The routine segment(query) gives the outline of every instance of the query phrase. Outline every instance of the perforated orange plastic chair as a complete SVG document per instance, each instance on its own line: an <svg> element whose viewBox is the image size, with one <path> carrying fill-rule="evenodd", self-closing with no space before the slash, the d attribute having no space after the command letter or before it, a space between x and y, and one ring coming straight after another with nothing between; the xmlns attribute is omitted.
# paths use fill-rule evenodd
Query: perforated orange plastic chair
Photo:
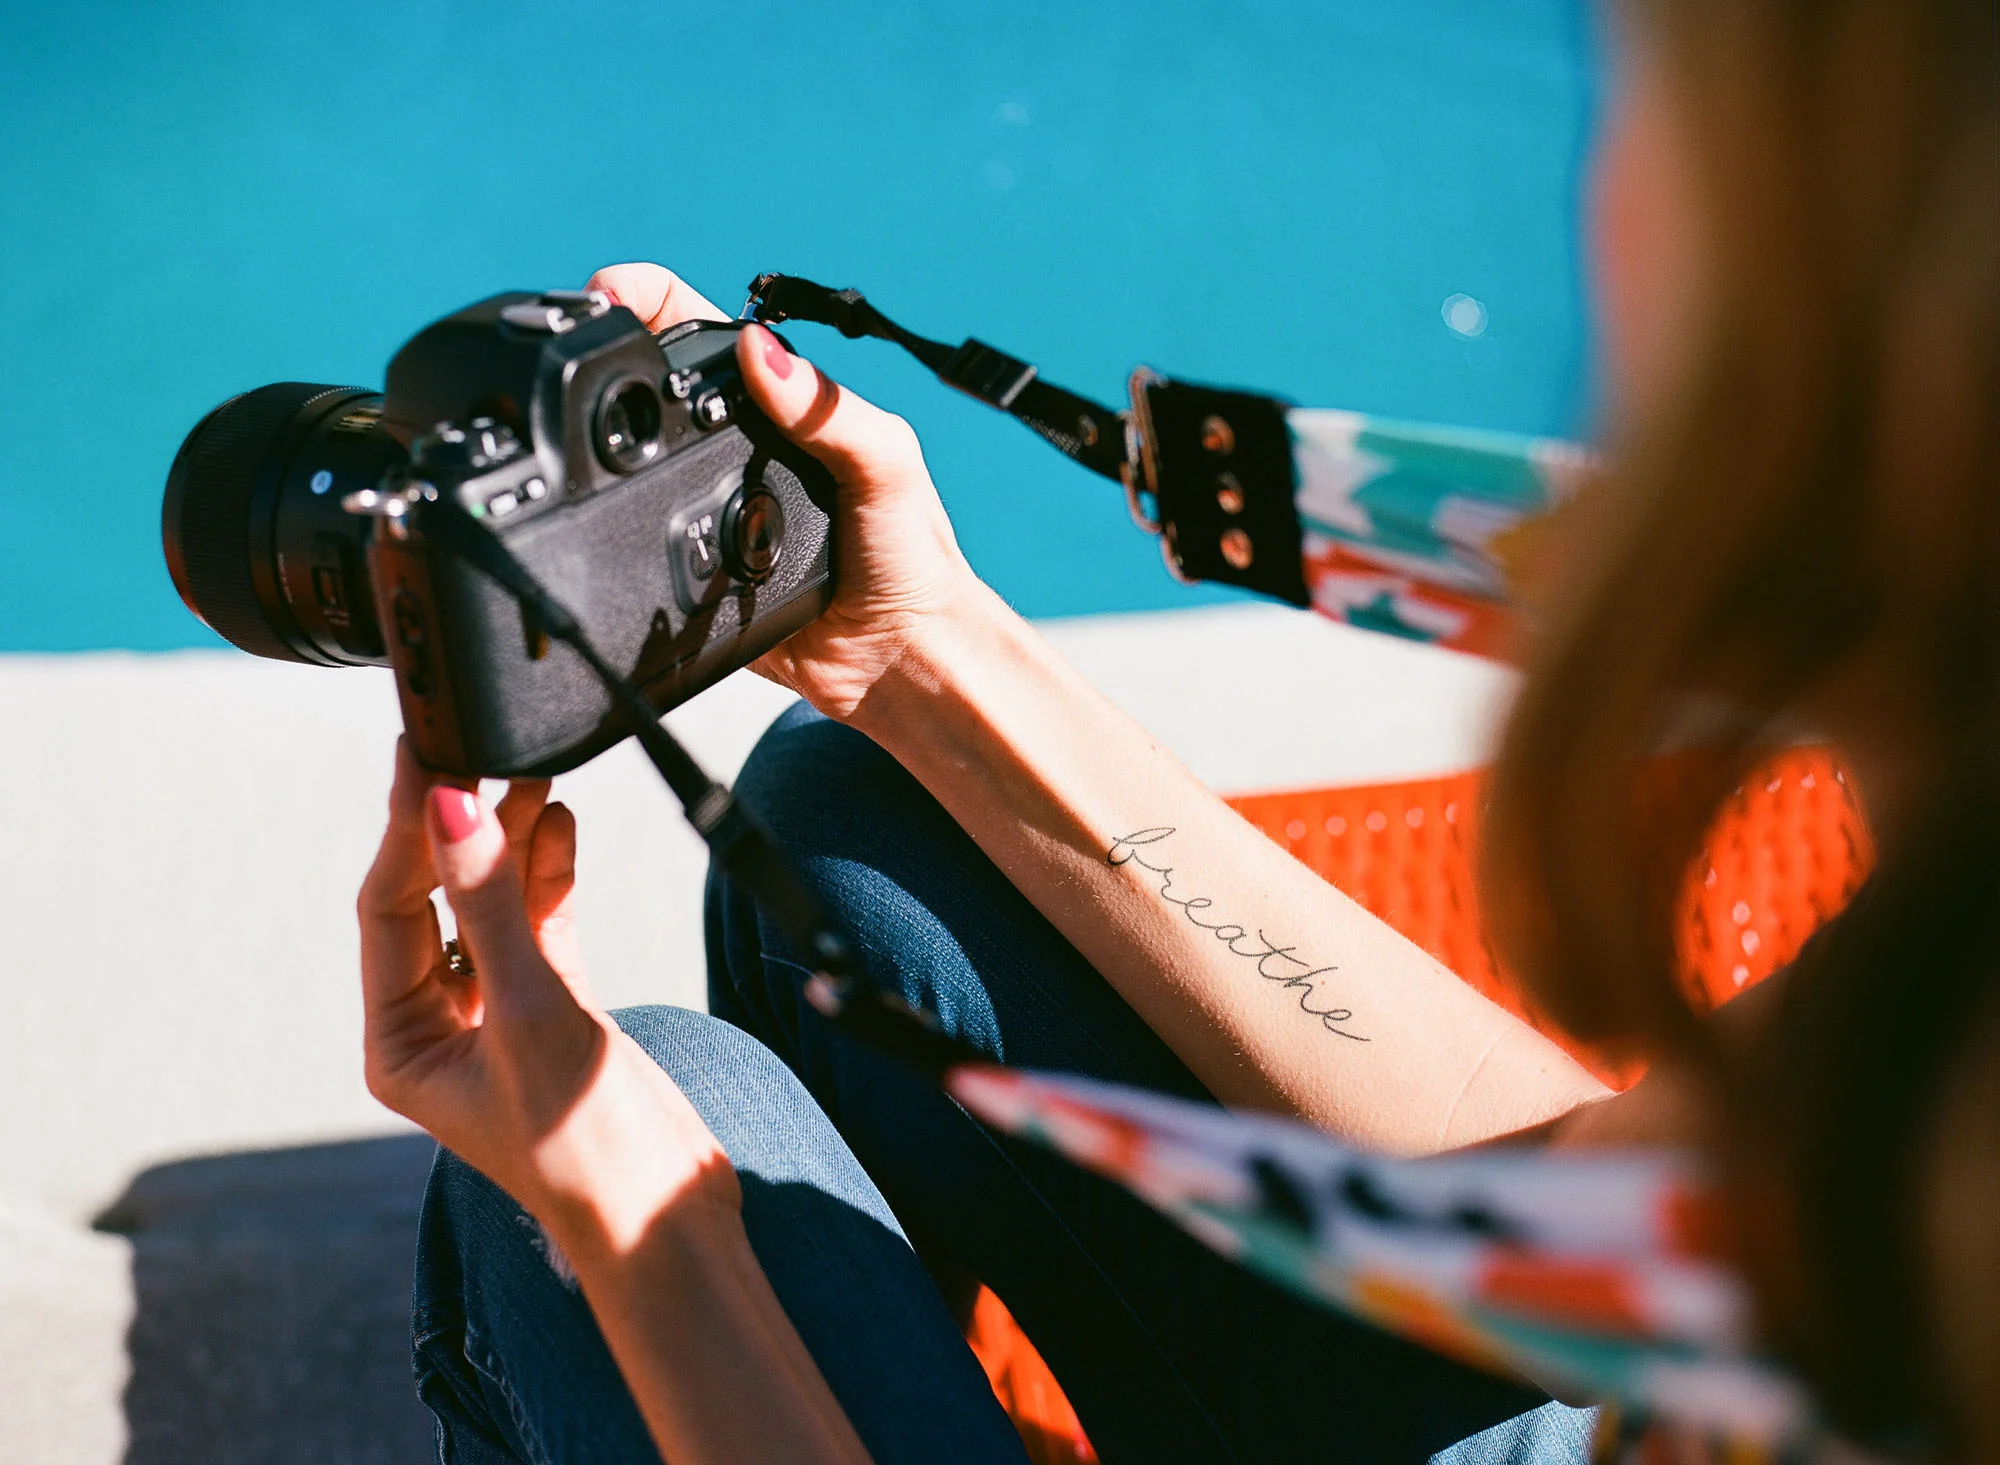
<svg viewBox="0 0 2000 1465"><path fill-rule="evenodd" d="M1711 830L1680 897L1679 936L1683 981L1691 1001L1705 1009L1725 1002L1789 962L1812 932L1844 906L1873 866L1874 850L1857 801L1842 770L1824 749L1799 747L1774 756L1730 798ZM1229 801L1242 815L1323 877L1440 959L1478 990L1544 1030L1618 1087L1637 1079L1637 1070L1617 1070L1543 1025L1522 998L1518 985L1496 961L1480 924L1472 869L1484 775L1470 772L1409 783L1243 796ZM1073 1465L1098 1458L1061 1388L997 1297L982 1288L969 1319L967 1337L1038 1465ZM1660 771L1671 779L1672 759Z"/></svg>

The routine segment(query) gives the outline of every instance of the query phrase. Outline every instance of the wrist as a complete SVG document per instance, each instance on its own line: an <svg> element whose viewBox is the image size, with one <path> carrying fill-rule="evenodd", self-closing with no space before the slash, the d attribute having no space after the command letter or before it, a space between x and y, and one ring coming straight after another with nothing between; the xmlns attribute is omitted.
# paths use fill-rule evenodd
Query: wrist
<svg viewBox="0 0 2000 1465"><path fill-rule="evenodd" d="M529 1157L532 1178L521 1198L556 1243L574 1258L618 1256L633 1251L655 1230L693 1234L741 1229L741 1190L727 1154L672 1080L627 1036L612 1028L598 1080L539 1141Z"/></svg>
<svg viewBox="0 0 2000 1465"><path fill-rule="evenodd" d="M938 705L982 680L982 669L997 658L1019 660L1021 645L1032 638L1031 628L994 590L969 572L954 594L903 630L896 653L845 721L893 753L927 728L925 719Z"/></svg>
<svg viewBox="0 0 2000 1465"><path fill-rule="evenodd" d="M650 1276L669 1281L676 1277L687 1279L750 1250L739 1207L698 1191L647 1207L638 1216L600 1197L559 1203L536 1215L549 1241L560 1251L578 1277L587 1281L613 1281L637 1266L645 1268Z"/></svg>

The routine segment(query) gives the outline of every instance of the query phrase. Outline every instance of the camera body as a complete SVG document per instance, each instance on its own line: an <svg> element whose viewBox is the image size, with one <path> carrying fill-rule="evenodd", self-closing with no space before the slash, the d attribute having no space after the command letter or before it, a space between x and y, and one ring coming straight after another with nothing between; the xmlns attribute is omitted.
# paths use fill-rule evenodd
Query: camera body
<svg viewBox="0 0 2000 1465"><path fill-rule="evenodd" d="M594 292L499 294L428 326L390 362L384 394L281 383L227 402L190 435L168 481L167 554L183 599L217 630L246 650L324 665L388 663L394 670L406 730L422 762L444 772L491 776L544 776L574 767L627 734L604 688L571 650L551 642L504 589L421 534L421 518L385 512L415 495L450 495L496 535L661 713L765 652L819 615L833 593L832 480L822 466L787 442L745 396L735 360L739 323L689 322L655 338L632 313Z"/></svg>

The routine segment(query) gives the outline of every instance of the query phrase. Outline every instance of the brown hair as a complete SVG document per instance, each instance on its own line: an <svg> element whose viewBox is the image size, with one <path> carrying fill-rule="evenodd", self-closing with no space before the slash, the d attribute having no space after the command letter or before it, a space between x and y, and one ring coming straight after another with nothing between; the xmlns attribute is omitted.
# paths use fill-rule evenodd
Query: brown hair
<svg viewBox="0 0 2000 1465"><path fill-rule="evenodd" d="M1773 1344L1804 1371L1837 1421L1865 1439L2000 1458L2000 1215L1954 1228L1938 1208L2000 1190L2000 1117L1981 1107L2000 1085L2000 410L2000 87L1992 0L1634 0L1638 30L1671 90L1715 267L1694 323L1700 346L1670 399L1644 404L1614 448L1615 473L1568 514L1564 584L1552 592L1494 776L1484 872L1495 939L1547 1011L1579 1037L1610 1047L1679 1057L1707 1076L1725 1117L1749 1260ZM1761 754L1806 727L1877 734L1898 753L1894 823L1877 830L1883 861L1870 890L1811 946L1785 983L1776 1014L1747 1047L1724 1045L1685 1003L1675 977L1671 900L1710 818ZM1691 804L1664 830L1642 793L1641 768L1683 724L1691 702L1721 709Z"/></svg>

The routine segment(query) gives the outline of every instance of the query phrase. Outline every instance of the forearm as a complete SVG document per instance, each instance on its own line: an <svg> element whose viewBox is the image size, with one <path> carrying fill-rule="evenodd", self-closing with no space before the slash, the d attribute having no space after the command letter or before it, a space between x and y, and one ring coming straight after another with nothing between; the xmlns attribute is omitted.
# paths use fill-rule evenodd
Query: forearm
<svg viewBox="0 0 2000 1465"><path fill-rule="evenodd" d="M697 1202L659 1217L636 1243L620 1247L569 1226L559 1237L596 1320L664 1459L683 1465L708 1462L866 1462L867 1453L769 1285L734 1211Z"/></svg>
<svg viewBox="0 0 2000 1465"><path fill-rule="evenodd" d="M878 682L852 718L919 778L1025 895L1062 931L1219 1098L1236 1105L1298 1112L1351 1139L1408 1153L1447 1148L1538 1123L1603 1094L1602 1087L1555 1046L1471 990L1432 958L1330 887L1235 815L1145 732L1102 698L1031 629L982 590L963 611L937 620Z"/></svg>

